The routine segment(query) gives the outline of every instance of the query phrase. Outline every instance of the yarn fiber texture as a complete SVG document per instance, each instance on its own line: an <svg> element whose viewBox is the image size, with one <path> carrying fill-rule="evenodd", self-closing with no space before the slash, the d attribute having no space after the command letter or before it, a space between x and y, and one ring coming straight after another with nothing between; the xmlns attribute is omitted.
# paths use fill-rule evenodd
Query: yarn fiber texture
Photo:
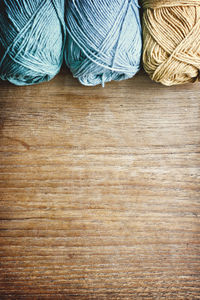
<svg viewBox="0 0 200 300"><path fill-rule="evenodd" d="M200 0L189 0L185 1L177 0L142 0L142 4L144 9L143 18L143 62L144 68L151 78L151 79L168 86L182 84L195 81L198 79L200 67Z"/></svg>
<svg viewBox="0 0 200 300"><path fill-rule="evenodd" d="M100 84L104 85L104 83L113 80L121 80L133 77L138 71L140 67L142 48L142 32L141 28L138 1L134 0L69 0L66 9L66 27L68 32L65 55L66 62L74 77L78 78L81 83L85 85L91 86Z"/></svg>
<svg viewBox="0 0 200 300"><path fill-rule="evenodd" d="M64 5L64 0L0 0L0 79L7 80L16 85L29 85L47 81L54 77L59 72L63 59L63 54L65 38Z"/></svg>

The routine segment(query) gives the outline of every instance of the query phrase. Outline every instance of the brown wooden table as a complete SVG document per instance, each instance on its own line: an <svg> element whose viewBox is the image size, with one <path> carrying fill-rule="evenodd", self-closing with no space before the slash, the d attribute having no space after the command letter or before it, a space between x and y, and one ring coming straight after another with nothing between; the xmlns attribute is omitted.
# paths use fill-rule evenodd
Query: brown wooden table
<svg viewBox="0 0 200 300"><path fill-rule="evenodd" d="M98 87L83 87L65 70L49 83L26 87L16 87L4 82L0 82L0 257L0 299L150 299L200 299L200 83L168 88L151 82L143 72L131 80L106 84L106 88Z"/></svg>

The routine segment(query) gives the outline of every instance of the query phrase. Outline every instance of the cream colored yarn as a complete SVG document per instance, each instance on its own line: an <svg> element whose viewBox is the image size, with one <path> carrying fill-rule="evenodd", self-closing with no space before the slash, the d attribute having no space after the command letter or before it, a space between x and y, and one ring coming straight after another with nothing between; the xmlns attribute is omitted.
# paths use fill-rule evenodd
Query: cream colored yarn
<svg viewBox="0 0 200 300"><path fill-rule="evenodd" d="M143 49L143 63L145 71L149 74L152 80L156 81L168 86L197 81L200 69L200 0L177 1L171 0L142 0L144 10L143 19L143 38L144 42Z"/></svg>

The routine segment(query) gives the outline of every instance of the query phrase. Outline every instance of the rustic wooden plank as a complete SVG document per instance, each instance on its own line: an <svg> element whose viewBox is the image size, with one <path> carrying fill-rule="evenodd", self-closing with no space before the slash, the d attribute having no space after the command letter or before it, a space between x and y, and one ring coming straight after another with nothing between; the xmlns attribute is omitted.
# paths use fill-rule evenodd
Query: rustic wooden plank
<svg viewBox="0 0 200 300"><path fill-rule="evenodd" d="M0 299L200 299L200 220L200 89L198 84L167 88L152 82L141 72L134 78L127 81L107 84L105 88L99 87L83 87L64 70L55 79L48 83L29 87L16 87L4 82L0 82L0 268Z"/></svg>

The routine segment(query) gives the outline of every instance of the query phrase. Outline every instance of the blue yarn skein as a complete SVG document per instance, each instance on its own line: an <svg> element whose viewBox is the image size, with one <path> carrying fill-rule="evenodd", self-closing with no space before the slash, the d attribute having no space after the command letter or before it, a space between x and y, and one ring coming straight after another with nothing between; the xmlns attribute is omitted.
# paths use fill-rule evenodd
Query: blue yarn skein
<svg viewBox="0 0 200 300"><path fill-rule="evenodd" d="M2 0L0 10L0 78L3 80L7 80L16 85L29 85L38 83L52 79L59 71L63 60L63 53L66 33L64 18L64 0Z"/></svg>
<svg viewBox="0 0 200 300"><path fill-rule="evenodd" d="M90 86L101 84L104 86L104 83L113 80L121 80L133 77L140 68L141 55L142 49L142 37L139 10L138 0L69 0L66 9L66 28L68 32L65 54L66 63L75 77L79 79L82 84Z"/></svg>

